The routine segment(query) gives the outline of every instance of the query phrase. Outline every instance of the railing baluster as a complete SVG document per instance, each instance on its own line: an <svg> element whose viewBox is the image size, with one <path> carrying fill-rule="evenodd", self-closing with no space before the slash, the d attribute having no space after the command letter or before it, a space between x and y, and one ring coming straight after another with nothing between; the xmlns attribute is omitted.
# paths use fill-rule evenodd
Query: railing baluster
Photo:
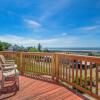
<svg viewBox="0 0 100 100"><path fill-rule="evenodd" d="M87 62L85 60L85 78L84 83L84 87L87 88Z"/></svg>
<svg viewBox="0 0 100 100"><path fill-rule="evenodd" d="M80 61L80 84L82 87L82 61Z"/></svg>
<svg viewBox="0 0 100 100"><path fill-rule="evenodd" d="M32 72L34 72L34 57L32 53Z"/></svg>
<svg viewBox="0 0 100 100"><path fill-rule="evenodd" d="M47 66L48 71L48 75L52 75L51 72L51 68L50 63L51 65L50 59L51 57L49 55L48 64L48 68Z"/></svg>
<svg viewBox="0 0 100 100"><path fill-rule="evenodd" d="M71 73L70 66L71 68L70 64L71 66L71 61L69 59L69 83L71 81L70 77L71 79L70 75L71 77Z"/></svg>
<svg viewBox="0 0 100 100"><path fill-rule="evenodd" d="M72 59L72 82L74 82L74 61Z"/></svg>
<svg viewBox="0 0 100 100"><path fill-rule="evenodd" d="M21 51L20 56L20 64L21 70L21 74L23 74L23 67L22 63L23 59L22 60L23 56L22 58L23 55Z"/></svg>
<svg viewBox="0 0 100 100"><path fill-rule="evenodd" d="M98 82L99 84L98 79L99 81L98 76L98 72L99 74L98 69L98 64L96 62L96 93L98 96Z"/></svg>
<svg viewBox="0 0 100 100"><path fill-rule="evenodd" d="M36 74L36 55L34 55L34 71Z"/></svg>
<svg viewBox="0 0 100 100"><path fill-rule="evenodd" d="M24 52L22 56L23 57L22 61L23 59L22 63L23 67L23 71L25 71L25 59L24 55L25 57Z"/></svg>
<svg viewBox="0 0 100 100"><path fill-rule="evenodd" d="M90 90L92 93L92 79L93 81L92 76L92 62L90 62Z"/></svg>
<svg viewBox="0 0 100 100"><path fill-rule="evenodd" d="M39 59L40 57L39 62L39 64L40 68L39 66L40 70L40 74L41 72L41 55L39 55Z"/></svg>
<svg viewBox="0 0 100 100"><path fill-rule="evenodd" d="M76 62L76 83L78 83L78 62L74 61Z"/></svg>
<svg viewBox="0 0 100 100"><path fill-rule="evenodd" d="M50 72L52 76L53 81L56 76L55 73L56 75L55 69L56 65L55 67L55 55L53 54L51 58L52 58L50 62L51 64L50 68Z"/></svg>
<svg viewBox="0 0 100 100"><path fill-rule="evenodd" d="M66 70L66 79L68 82L68 70L67 72L68 68L68 60L67 58Z"/></svg>
<svg viewBox="0 0 100 100"><path fill-rule="evenodd" d="M44 65L45 71L45 75L46 73L46 55L45 57Z"/></svg>
<svg viewBox="0 0 100 100"><path fill-rule="evenodd" d="M48 62L48 56L46 56L46 60L45 64L46 70L46 74L48 74L47 64Z"/></svg>
<svg viewBox="0 0 100 100"><path fill-rule="evenodd" d="M59 79L59 55L56 54L56 81L60 80Z"/></svg>
<svg viewBox="0 0 100 100"><path fill-rule="evenodd" d="M39 56L39 72L41 75L41 53Z"/></svg>

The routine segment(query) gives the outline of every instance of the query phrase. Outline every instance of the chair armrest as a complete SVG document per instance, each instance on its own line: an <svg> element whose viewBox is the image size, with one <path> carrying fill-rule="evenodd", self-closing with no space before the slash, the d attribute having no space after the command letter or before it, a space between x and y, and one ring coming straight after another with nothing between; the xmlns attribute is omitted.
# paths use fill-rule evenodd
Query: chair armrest
<svg viewBox="0 0 100 100"><path fill-rule="evenodd" d="M6 63L15 63L15 61L13 60L5 60Z"/></svg>
<svg viewBox="0 0 100 100"><path fill-rule="evenodd" d="M4 61L10 62L14 62L14 60L6 60Z"/></svg>
<svg viewBox="0 0 100 100"><path fill-rule="evenodd" d="M16 64L11 63L13 64L9 63L5 63L7 64L1 64L1 66L14 66Z"/></svg>
<svg viewBox="0 0 100 100"><path fill-rule="evenodd" d="M16 63L14 62L6 62L6 64L14 65Z"/></svg>
<svg viewBox="0 0 100 100"><path fill-rule="evenodd" d="M6 70L15 69L18 67L16 66L10 66L9 67L5 67L2 69Z"/></svg>

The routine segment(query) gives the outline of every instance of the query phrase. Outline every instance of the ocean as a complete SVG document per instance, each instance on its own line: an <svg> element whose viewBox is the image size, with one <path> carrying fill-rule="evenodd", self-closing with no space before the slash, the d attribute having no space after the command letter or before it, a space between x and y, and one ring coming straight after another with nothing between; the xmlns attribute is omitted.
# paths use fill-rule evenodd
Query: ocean
<svg viewBox="0 0 100 100"><path fill-rule="evenodd" d="M48 50L53 51L77 51L75 52L80 51L81 51L85 52L83 51L88 52L90 51L95 52L100 52L100 47L89 47L91 48L85 47L84 48L82 47L83 48L77 47L73 48L75 47L71 48L72 47L68 48L47 48Z"/></svg>

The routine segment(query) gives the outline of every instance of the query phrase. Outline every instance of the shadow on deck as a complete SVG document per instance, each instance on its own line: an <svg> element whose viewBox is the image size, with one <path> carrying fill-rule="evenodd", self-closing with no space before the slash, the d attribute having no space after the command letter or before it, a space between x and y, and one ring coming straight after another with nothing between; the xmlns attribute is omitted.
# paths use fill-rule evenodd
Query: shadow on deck
<svg viewBox="0 0 100 100"><path fill-rule="evenodd" d="M57 83L52 80L53 79L41 77L35 76L30 76L31 77L35 77L33 78L29 78L29 76L28 77L24 76L21 76L19 77L20 81L20 87L19 91L17 91L16 86L17 85L13 84L10 86L6 86L2 92L1 90L0 100L6 99L7 100L75 100L73 99L78 100L87 100L86 98L78 94L77 94L71 90L63 86L56 84Z"/></svg>

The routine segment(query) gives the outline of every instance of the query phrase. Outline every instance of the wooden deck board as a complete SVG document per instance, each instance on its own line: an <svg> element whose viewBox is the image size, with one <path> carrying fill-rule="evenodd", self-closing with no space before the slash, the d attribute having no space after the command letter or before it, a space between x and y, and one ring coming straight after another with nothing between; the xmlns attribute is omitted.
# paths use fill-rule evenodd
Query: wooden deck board
<svg viewBox="0 0 100 100"><path fill-rule="evenodd" d="M0 95L0 99L13 100L74 100L72 99L80 100L84 100L85 98L76 94L68 89L64 87L60 86L56 84L51 83L43 81L30 78L24 76L20 76L20 89L15 95L13 91L13 93L9 93Z"/></svg>

